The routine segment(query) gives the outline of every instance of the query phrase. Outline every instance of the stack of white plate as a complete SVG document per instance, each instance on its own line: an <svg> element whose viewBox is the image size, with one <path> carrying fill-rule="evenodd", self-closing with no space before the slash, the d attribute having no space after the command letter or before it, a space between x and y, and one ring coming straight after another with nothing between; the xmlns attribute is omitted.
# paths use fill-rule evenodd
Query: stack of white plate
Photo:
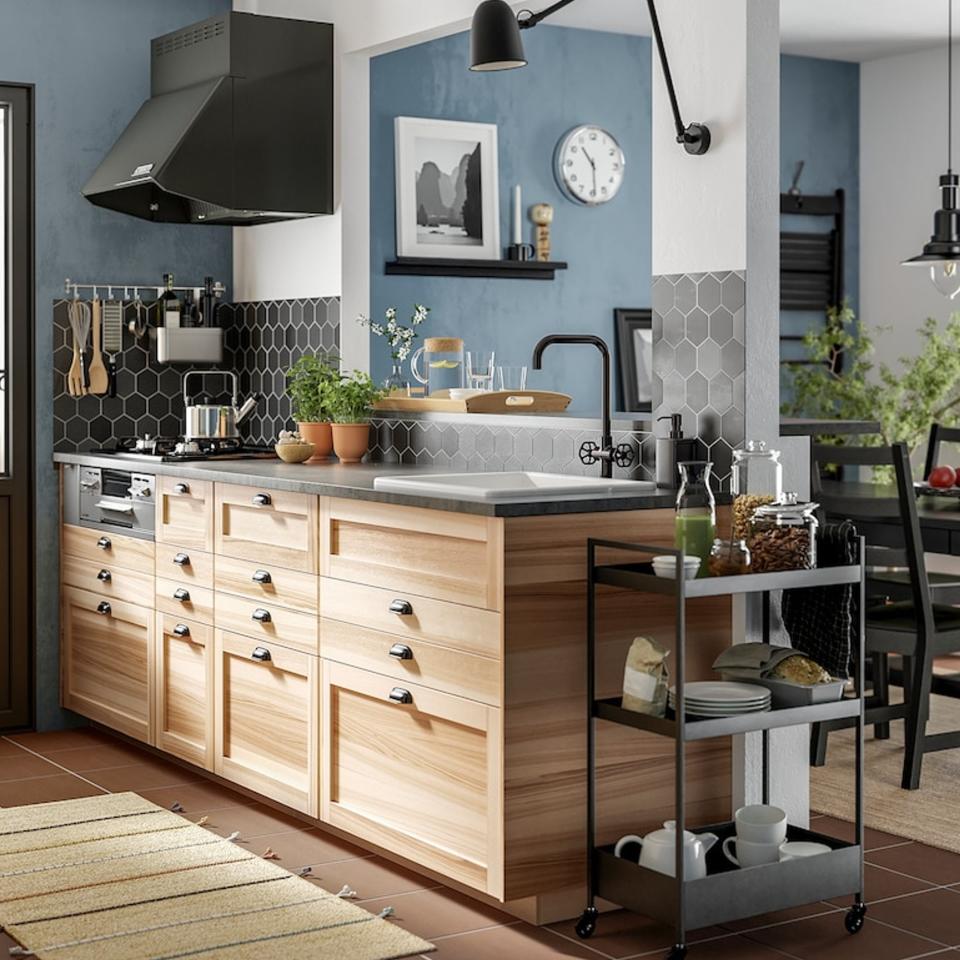
<svg viewBox="0 0 960 960"><path fill-rule="evenodd" d="M685 688L685 708L688 716L692 715L706 718L725 717L771 710L771 690L757 684L727 681L702 681L686 683ZM672 710L676 710L676 687L669 689L669 705Z"/></svg>

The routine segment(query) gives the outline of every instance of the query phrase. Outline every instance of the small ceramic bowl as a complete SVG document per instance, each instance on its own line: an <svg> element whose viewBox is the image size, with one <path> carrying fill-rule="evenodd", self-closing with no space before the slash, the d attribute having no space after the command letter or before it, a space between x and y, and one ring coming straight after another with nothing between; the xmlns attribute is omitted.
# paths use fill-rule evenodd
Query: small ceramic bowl
<svg viewBox="0 0 960 960"><path fill-rule="evenodd" d="M314 444L306 442L299 443L279 443L275 444L274 448L277 455L283 462L293 464L305 462L313 455L315 448Z"/></svg>
<svg viewBox="0 0 960 960"><path fill-rule="evenodd" d="M676 579L676 557L667 555L653 557L652 563L655 575L663 578ZM684 575L685 579L692 580L697 576L701 563L700 557L686 555L683 559Z"/></svg>

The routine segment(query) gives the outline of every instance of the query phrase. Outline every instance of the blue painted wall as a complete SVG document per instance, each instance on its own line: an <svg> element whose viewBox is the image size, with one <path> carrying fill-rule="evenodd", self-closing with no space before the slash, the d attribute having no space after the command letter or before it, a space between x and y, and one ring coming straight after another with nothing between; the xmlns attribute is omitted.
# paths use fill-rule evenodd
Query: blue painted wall
<svg viewBox="0 0 960 960"><path fill-rule="evenodd" d="M855 311L858 307L859 287L859 64L805 57L784 56L781 60L781 189L786 192L792 181L797 161L804 160L805 164L799 187L805 194L831 194L838 188L845 189L845 293ZM781 329L784 334L802 335L810 327L823 327L823 314L787 311L781 316ZM784 228L795 231L823 231L829 226L828 219L801 217L783 217ZM784 357L803 356L802 346L784 344Z"/></svg>
<svg viewBox="0 0 960 960"><path fill-rule="evenodd" d="M650 306L651 71L649 38L543 26L523 36L530 65L521 70L482 74L468 72L468 34L452 36L378 57L371 63L371 309L378 318L387 306L396 305L404 318L415 301L432 307L431 319L421 330L427 335L461 335L473 348L496 349L503 363L528 363L534 343L548 331L597 332L613 344L613 308ZM512 187L521 183L525 207L542 200L554 204L553 257L570 263L555 282L384 276L384 263L395 256L394 118L401 115L498 123L502 246L511 242ZM583 122L598 123L617 137L627 156L627 176L618 198L601 208L583 208L564 198L552 177L552 157L555 144L570 127ZM572 391L577 409L599 409L600 363L595 351L585 347L554 347L546 354L543 373L530 373L529 387ZM389 352L376 337L371 344L372 371L379 378L389 373ZM532 240L534 227L525 219L526 240Z"/></svg>
<svg viewBox="0 0 960 960"><path fill-rule="evenodd" d="M95 207L79 194L84 183L149 93L149 40L153 37L231 8L228 0L3 0L0 22L0 81L36 84L36 382L37 470L37 723L42 728L58 725L64 719L58 705L58 487L52 464L52 300L61 295L63 279L159 281L163 271L173 271L178 278L199 280L208 273L229 282L233 279L231 228L155 225Z"/></svg>
<svg viewBox="0 0 960 960"><path fill-rule="evenodd" d="M371 66L371 307L375 317L392 304L405 316L416 300L434 308L425 334L457 334L478 348L495 348L505 362L527 362L533 343L550 331L590 331L614 342L612 311L617 306L649 306L651 265L650 88L650 40L591 31L542 26L523 35L530 65L521 70L487 74L469 73L467 33L375 57ZM494 122L499 125L502 242L510 241L512 185L522 183L525 205L544 199L555 205L554 255L571 265L555 282L386 277L383 264L395 255L394 117L400 115ZM801 188L810 194L846 188L848 209L846 267L848 295L856 305L858 277L858 179L859 65L785 55L782 59L782 185L787 189L796 159L807 160ZM563 198L552 176L552 150L559 136L576 123L589 121L604 125L620 139L627 155L627 178L620 196L600 209L582 208ZM530 375L531 386L572 392L576 409L598 410L599 363L585 348L554 348L546 355L544 372ZM380 378L389 372L388 351L376 337L371 343L373 373ZM783 322L799 332L822 318L789 314Z"/></svg>

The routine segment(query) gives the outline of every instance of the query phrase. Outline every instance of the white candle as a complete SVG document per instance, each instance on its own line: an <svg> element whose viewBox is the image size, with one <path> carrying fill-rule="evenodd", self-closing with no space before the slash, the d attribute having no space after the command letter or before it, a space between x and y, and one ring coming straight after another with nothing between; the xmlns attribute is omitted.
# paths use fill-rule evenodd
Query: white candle
<svg viewBox="0 0 960 960"><path fill-rule="evenodd" d="M514 219L513 242L516 246L522 243L522 196L521 187L519 184L515 186L514 205Z"/></svg>

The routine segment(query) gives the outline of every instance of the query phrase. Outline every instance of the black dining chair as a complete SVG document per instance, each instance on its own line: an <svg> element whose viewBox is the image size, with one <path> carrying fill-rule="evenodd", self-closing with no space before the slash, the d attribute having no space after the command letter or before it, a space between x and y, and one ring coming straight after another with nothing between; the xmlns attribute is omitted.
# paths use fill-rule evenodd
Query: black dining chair
<svg viewBox="0 0 960 960"><path fill-rule="evenodd" d="M814 445L812 449L813 496L828 521L852 520L867 537L868 597L877 593L870 570L896 568L907 570L910 598L891 602L868 600L866 615L865 653L873 660L873 693L866 701L865 722L877 725L881 740L888 732L890 721L905 720L905 749L902 776L903 789L918 789L924 753L960 747L960 731L932 735L927 733L934 658L960 650L960 609L933 602L925 566L924 551L907 447L902 442L889 447L841 447ZM863 467L892 466L896 483L892 487L874 484L819 481L822 466L828 464ZM829 731L853 725L847 720L813 725L810 762L824 765ZM904 703L890 704L887 659L892 654L902 657Z"/></svg>

